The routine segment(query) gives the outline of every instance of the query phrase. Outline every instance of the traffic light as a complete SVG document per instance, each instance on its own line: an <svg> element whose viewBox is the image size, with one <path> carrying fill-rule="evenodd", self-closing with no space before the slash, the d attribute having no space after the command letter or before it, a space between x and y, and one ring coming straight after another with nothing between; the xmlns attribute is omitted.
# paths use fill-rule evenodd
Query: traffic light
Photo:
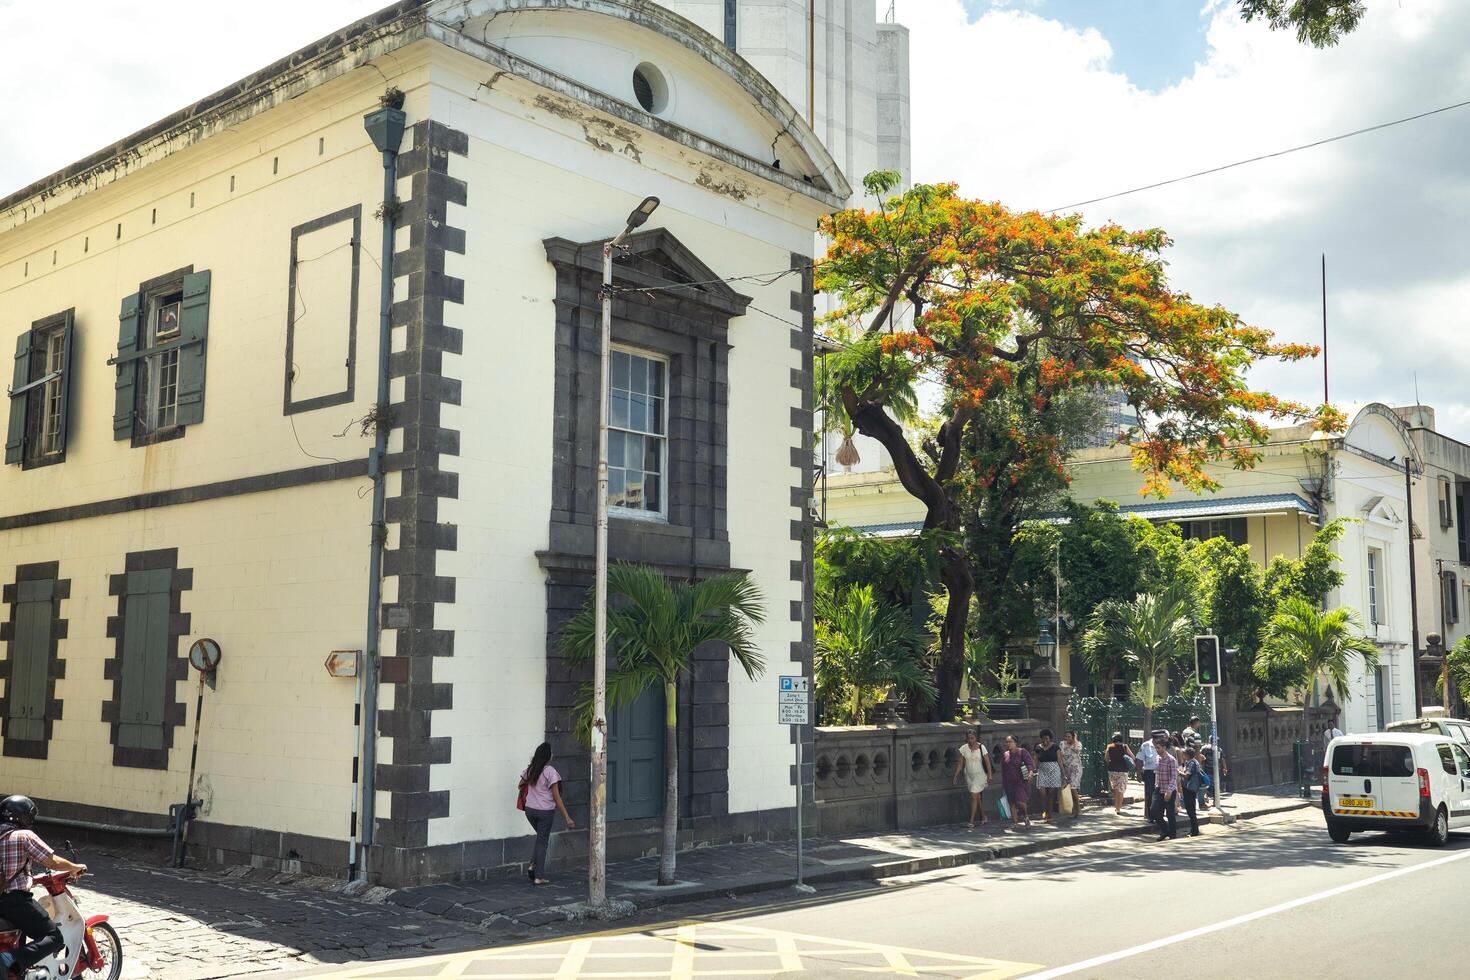
<svg viewBox="0 0 1470 980"><path fill-rule="evenodd" d="M1222 670L1220 638L1214 635L1203 635L1194 637L1197 682L1202 687L1218 686L1222 681Z"/></svg>

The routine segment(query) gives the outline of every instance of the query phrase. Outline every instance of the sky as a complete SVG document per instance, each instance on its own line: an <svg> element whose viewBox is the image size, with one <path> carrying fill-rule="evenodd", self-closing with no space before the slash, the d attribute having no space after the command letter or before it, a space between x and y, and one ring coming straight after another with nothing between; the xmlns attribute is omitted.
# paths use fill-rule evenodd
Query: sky
<svg viewBox="0 0 1470 980"><path fill-rule="evenodd" d="M914 171L919 180L956 180L968 196L1000 200L1012 207L1050 209L1470 99L1470 4L1462 0L1371 0L1362 28L1333 50L1300 46L1293 35L1241 23L1227 0L896 0L896 15L911 31ZM1440 430L1469 442L1470 290L1470 106L1411 123L1219 174L1075 209L1091 221L1164 228L1176 242L1168 255L1172 282L1201 301L1225 305L1286 340L1317 342L1321 334L1320 256L1326 252L1331 397L1350 407L1372 400L1405 405L1419 396L1438 410ZM20 188L379 7L387 0L255 0L248 4L204 4L170 0L89 2L78 29L59 31L53 6L40 0L0 0L0 36L10 42L0 63L0 90L27 94L8 105L10 138L0 159L0 195ZM1258 368L1253 381L1286 397L1321 401L1321 362Z"/></svg>

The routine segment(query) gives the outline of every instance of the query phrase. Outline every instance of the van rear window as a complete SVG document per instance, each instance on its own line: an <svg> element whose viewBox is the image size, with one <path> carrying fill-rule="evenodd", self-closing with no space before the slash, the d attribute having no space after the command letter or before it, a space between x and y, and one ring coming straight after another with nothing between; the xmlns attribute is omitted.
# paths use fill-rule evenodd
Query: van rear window
<svg viewBox="0 0 1470 980"><path fill-rule="evenodd" d="M1406 746L1341 744L1334 747L1331 766L1332 771L1335 775L1370 777L1412 777L1415 773L1411 750Z"/></svg>

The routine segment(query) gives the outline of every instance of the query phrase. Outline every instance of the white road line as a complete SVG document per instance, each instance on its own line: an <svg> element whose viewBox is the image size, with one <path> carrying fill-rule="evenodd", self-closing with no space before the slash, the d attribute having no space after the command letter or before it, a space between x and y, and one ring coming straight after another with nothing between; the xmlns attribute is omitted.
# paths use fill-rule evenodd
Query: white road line
<svg viewBox="0 0 1470 980"><path fill-rule="evenodd" d="M1470 858L1470 849L1427 862L1397 869L1216 923L1175 934L1156 940L1068 965L1027 975L1025 980L1048 980L1101 966L1215 932L1280 913L1399 877Z"/></svg>

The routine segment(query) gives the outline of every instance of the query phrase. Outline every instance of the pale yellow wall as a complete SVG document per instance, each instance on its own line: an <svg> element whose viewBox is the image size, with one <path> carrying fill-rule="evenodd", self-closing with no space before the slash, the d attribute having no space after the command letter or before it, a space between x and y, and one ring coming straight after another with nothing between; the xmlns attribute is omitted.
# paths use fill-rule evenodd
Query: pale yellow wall
<svg viewBox="0 0 1470 980"><path fill-rule="evenodd" d="M354 424L374 398L379 244L374 211L381 193L381 162L362 129L361 116L375 105L383 80L374 72L339 80L49 213L0 233L0 343L8 344L35 319L74 306L76 313L70 428L65 463L37 469L0 468L0 514L8 515L365 457L370 442ZM193 587L181 600L193 623L180 651L200 635L217 639L225 652L217 690L206 693L199 771L206 820L345 839L350 805L353 681L327 678L322 662L333 649L360 649L364 643L369 507L366 478L0 532L0 581L13 581L16 564L57 560L73 591L60 610L70 628L59 649L67 674L56 686L64 707L44 762L0 756L0 783L45 797L158 814L185 797L194 707L194 676L176 686L176 698L187 705L189 724L176 729L167 771L115 767L100 704L114 695L102 667L116 651L105 622L118 611L107 577L122 572L127 552L178 547L180 566L194 569ZM104 362L116 349L119 304L141 281L187 265L212 272L204 420L175 440L140 449L112 438L115 370ZM355 204L362 205L356 395L352 403L287 417L282 412L290 228ZM418 115L426 73L403 60L410 115ZM329 298L314 314L343 316L347 302L345 266Z"/></svg>
<svg viewBox="0 0 1470 980"><path fill-rule="evenodd" d="M0 534L0 573L10 582L16 564L60 560L60 577L71 580L71 598L59 604L69 635L58 646L67 672L55 687L63 706L44 761L0 756L0 784L35 796L160 815L185 798L198 675L176 685L175 697L187 707L187 724L174 729L168 771L113 766L108 726L101 721L101 703L114 697L112 681L104 678L104 662L116 655L116 641L106 636L108 618L119 613L117 597L109 595L109 576L122 573L127 552L178 547L179 566L193 569L193 587L182 595L181 610L191 615L191 632L180 641L179 654L202 635L216 639L224 652L216 689L205 693L198 772L204 820L344 839L349 823L354 681L328 677L322 663L333 649L361 648L367 575L365 538L370 506L358 494L364 479L53 525Z"/></svg>

